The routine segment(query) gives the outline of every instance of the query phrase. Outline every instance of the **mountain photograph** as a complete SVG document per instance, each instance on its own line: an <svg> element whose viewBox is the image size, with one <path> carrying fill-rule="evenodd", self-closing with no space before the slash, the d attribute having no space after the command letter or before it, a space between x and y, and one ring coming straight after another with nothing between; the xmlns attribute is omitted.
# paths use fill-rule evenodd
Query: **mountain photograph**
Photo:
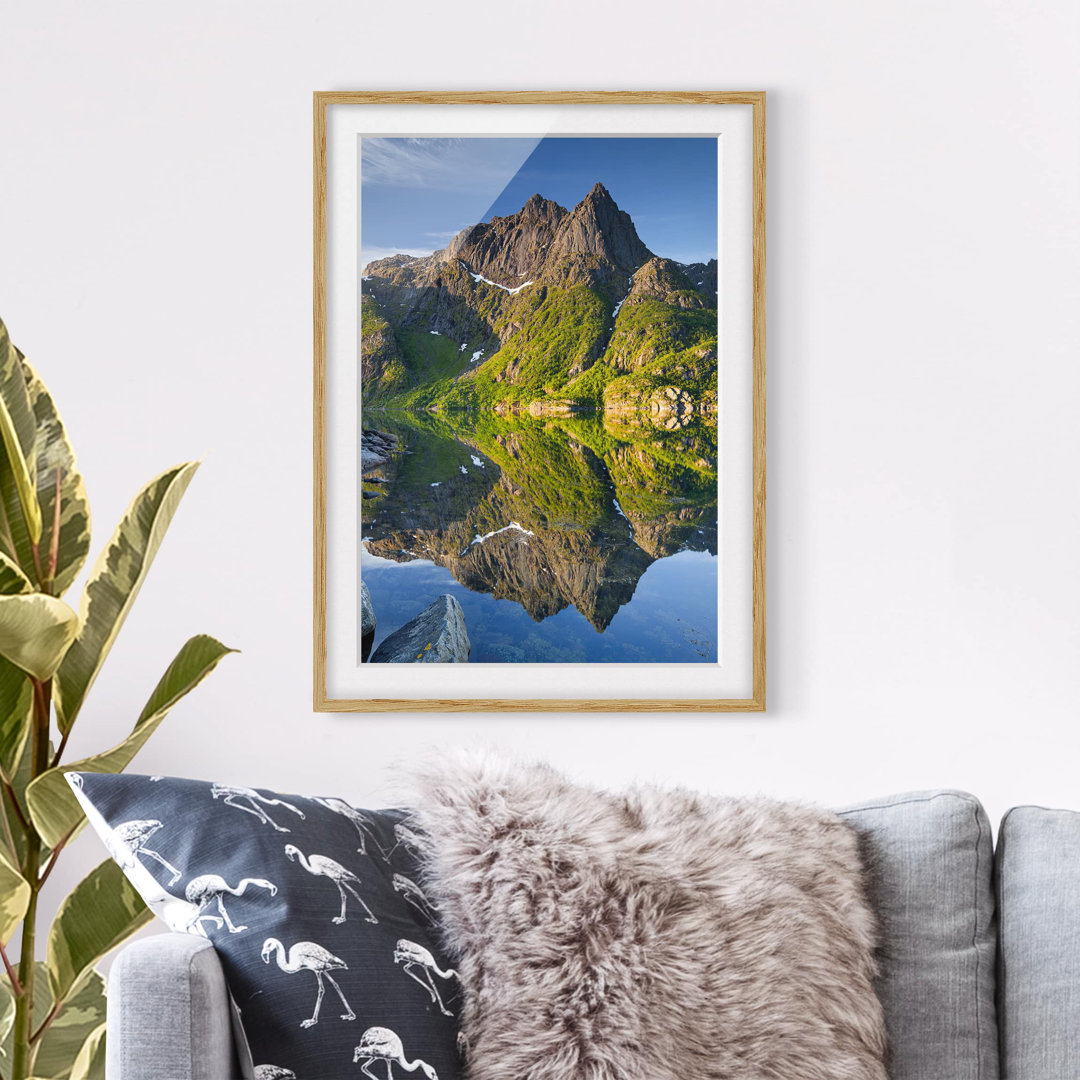
<svg viewBox="0 0 1080 1080"><path fill-rule="evenodd" d="M362 139L360 373L363 461L361 576L375 612L374 662L382 639L447 593L460 603L472 663L717 662L717 387L718 351L717 140L704 138Z"/></svg>

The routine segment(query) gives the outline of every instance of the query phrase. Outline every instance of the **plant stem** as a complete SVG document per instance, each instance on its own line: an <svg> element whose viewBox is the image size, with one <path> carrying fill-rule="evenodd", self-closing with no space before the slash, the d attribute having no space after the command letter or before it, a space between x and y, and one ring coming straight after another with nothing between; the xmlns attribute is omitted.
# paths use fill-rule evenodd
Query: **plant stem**
<svg viewBox="0 0 1080 1080"><path fill-rule="evenodd" d="M55 866L60 853L75 831L74 829L58 842L55 848L53 848L51 854L47 863L39 878L39 885L43 885L48 878Z"/></svg>
<svg viewBox="0 0 1080 1080"><path fill-rule="evenodd" d="M63 1003L62 1000L54 1003L39 1027L30 1037L31 1044L36 1044L55 1019Z"/></svg>
<svg viewBox="0 0 1080 1080"><path fill-rule="evenodd" d="M22 992L22 986L2 944L0 944L0 956L2 958L5 969L12 986L13 993L17 998Z"/></svg>
<svg viewBox="0 0 1080 1080"><path fill-rule="evenodd" d="M32 1049L30 1040L34 991L34 966L36 921L38 894L37 880L37 865L40 853L40 841L35 831L28 839L27 863L25 869L27 878L31 883L31 898L22 923L21 954L19 964L18 977L23 993L17 998L13 1033L12 1080L26 1080L30 1075Z"/></svg>
<svg viewBox="0 0 1080 1080"><path fill-rule="evenodd" d="M70 727L67 732L63 733L52 760L50 767L55 768L59 763L66 746L70 732Z"/></svg>
<svg viewBox="0 0 1080 1080"><path fill-rule="evenodd" d="M31 889L30 899L23 921L18 979L22 987L22 993L17 999L13 1033L12 1080L27 1080L31 1075L35 1051L31 1041L35 967L36 919L40 885L39 876L41 853L41 839L36 829L30 826L27 833L27 851L23 874ZM33 679L34 721L32 735L32 777L40 776L49 766L49 747L51 683Z"/></svg>
<svg viewBox="0 0 1080 1080"><path fill-rule="evenodd" d="M29 831L31 827L24 814L17 798L13 787L9 779L3 776L2 783L12 805L15 813L24 831Z"/></svg>

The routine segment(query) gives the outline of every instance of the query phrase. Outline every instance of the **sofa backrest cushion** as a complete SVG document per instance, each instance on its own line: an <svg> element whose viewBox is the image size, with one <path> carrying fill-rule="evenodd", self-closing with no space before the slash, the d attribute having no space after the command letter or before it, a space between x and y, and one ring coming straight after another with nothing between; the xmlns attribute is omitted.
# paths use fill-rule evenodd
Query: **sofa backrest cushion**
<svg viewBox="0 0 1080 1080"><path fill-rule="evenodd" d="M1009 811L1001 823L996 860L996 882L1000 914L999 999L1003 1075L1024 1080L1059 1080L1080 1075L1080 822L1080 813L1024 805Z"/></svg>
<svg viewBox="0 0 1080 1080"><path fill-rule="evenodd" d="M856 826L864 840L864 857L882 932L881 973L877 987L884 1009L891 1047L890 1076L894 1080L999 1080L995 987L997 932L992 881L993 853L990 823L979 801L966 793L945 790L913 793L873 801L841 811L841 816Z"/></svg>

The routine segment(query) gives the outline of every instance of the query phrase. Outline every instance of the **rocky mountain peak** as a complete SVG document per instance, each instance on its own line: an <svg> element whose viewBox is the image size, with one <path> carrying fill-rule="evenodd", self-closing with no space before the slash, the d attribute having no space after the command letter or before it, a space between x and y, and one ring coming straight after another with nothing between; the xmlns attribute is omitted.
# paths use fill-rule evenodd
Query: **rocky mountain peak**
<svg viewBox="0 0 1080 1080"><path fill-rule="evenodd" d="M414 289L444 283L443 274L459 277L467 289L483 288L485 282L514 294L529 286L568 288L583 286L605 293L613 304L627 296L627 284L635 273L641 271L635 292L655 296L678 307L699 306L693 297L674 295L697 290L706 296L715 289L715 264L686 266L657 258L643 243L629 214L621 209L602 181L597 181L571 211L538 192L531 195L519 211L462 229L443 250L421 260L399 255L368 265L366 274Z"/></svg>
<svg viewBox="0 0 1080 1080"><path fill-rule="evenodd" d="M553 245L555 255L576 255L597 257L624 272L633 272L653 255L640 239L630 215L620 209L602 182L597 182L586 196L563 221Z"/></svg>
<svg viewBox="0 0 1080 1080"><path fill-rule="evenodd" d="M535 193L527 201L518 215L510 215L523 219L538 219L552 221L559 220L568 213L564 208L555 202Z"/></svg>
<svg viewBox="0 0 1080 1080"><path fill-rule="evenodd" d="M635 298L651 296L677 308L702 308L708 306L709 299L704 290L687 274L690 268L672 260L653 256L635 274L627 303L632 304ZM696 264L694 270L698 269L703 264Z"/></svg>
<svg viewBox="0 0 1080 1080"><path fill-rule="evenodd" d="M469 227L456 235L441 256L444 262L460 260L469 270L508 288L519 286L525 278L536 279L546 258L558 226L568 213L562 206L536 193L530 197L520 211L509 215L492 217L490 221Z"/></svg>

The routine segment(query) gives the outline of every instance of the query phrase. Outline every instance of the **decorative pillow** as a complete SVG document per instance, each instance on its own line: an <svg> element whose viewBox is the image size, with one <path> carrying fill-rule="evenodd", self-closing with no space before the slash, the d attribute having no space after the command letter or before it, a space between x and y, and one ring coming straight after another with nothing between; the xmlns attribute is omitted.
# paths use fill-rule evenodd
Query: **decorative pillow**
<svg viewBox="0 0 1080 1080"><path fill-rule="evenodd" d="M863 892L856 834L830 812L760 800L715 799L643 786L620 797L572 785L549 768L474 757L445 762L420 776L418 822L430 837L422 888L440 905L440 924L463 982L462 1032L470 1080L886 1080L883 1019L873 987L875 924Z"/></svg>
<svg viewBox="0 0 1080 1080"><path fill-rule="evenodd" d="M400 811L360 811L338 798L307 798L245 787L160 777L74 773L67 775L94 828L147 903L173 930L207 936L218 950L251 1052L256 1077L334 1078L362 1074L389 1080L417 1070L430 1080L456 1080L460 1073L456 1043L459 988L456 974L442 957L432 923L433 909L416 879L422 838L405 824Z"/></svg>

